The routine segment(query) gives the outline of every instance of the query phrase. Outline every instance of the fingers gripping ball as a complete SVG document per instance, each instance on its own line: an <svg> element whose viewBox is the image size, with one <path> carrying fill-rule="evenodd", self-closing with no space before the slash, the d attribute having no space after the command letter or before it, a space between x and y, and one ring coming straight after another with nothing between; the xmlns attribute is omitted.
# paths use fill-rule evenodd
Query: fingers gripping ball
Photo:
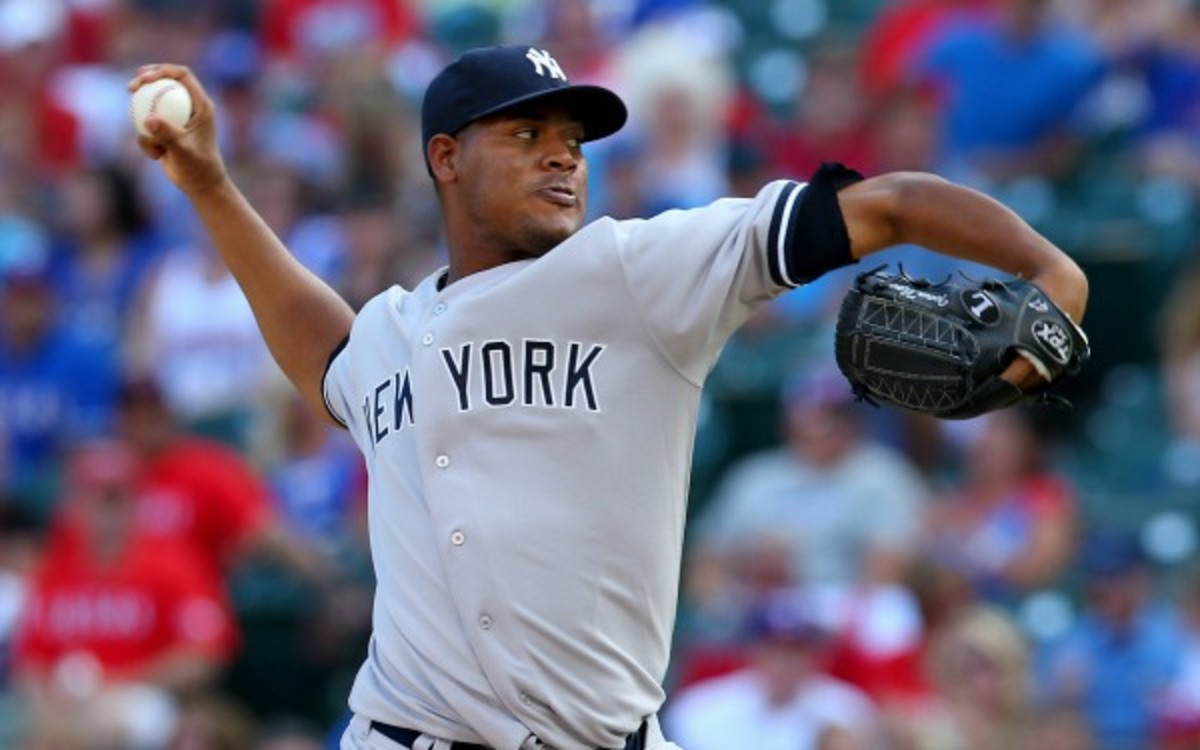
<svg viewBox="0 0 1200 750"><path fill-rule="evenodd" d="M975 281L951 279L939 283L888 273L881 268L859 275L844 300L836 327L835 348L838 365L858 396L874 403L884 403L943 418L964 419L1026 400L1045 399L1047 385L1063 375L1074 375L1091 354L1086 334L1034 284L1020 279ZM1018 354L1029 361L1048 383L1026 392L999 376Z"/></svg>
<svg viewBox="0 0 1200 750"><path fill-rule="evenodd" d="M142 85L131 96L130 112L133 123L138 132L145 137L151 135L145 126L149 117L156 117L174 126L181 128L187 124L193 113L193 103L187 88L180 82L172 78L162 78Z"/></svg>

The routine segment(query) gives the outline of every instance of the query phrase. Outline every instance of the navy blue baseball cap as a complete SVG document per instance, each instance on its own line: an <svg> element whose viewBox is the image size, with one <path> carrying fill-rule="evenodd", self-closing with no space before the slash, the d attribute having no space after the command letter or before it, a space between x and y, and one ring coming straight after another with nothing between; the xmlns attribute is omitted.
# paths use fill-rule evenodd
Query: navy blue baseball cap
<svg viewBox="0 0 1200 750"><path fill-rule="evenodd" d="M495 46L469 50L452 62L433 79L426 91L422 107L423 144L427 146L432 137L438 134L453 135L473 122L517 106L537 102L551 102L565 106L584 127L584 141L596 140L617 132L627 120L627 109L618 94L602 86L570 84L558 63L546 50L528 46Z"/></svg>

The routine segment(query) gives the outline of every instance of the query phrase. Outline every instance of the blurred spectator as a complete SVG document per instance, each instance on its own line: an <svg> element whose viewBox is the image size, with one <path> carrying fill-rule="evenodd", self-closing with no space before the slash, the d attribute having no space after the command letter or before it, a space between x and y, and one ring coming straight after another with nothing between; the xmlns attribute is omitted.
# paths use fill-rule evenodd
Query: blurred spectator
<svg viewBox="0 0 1200 750"><path fill-rule="evenodd" d="M311 271L335 286L340 283L346 261L346 236L341 220L320 205L319 189L307 182L299 171L286 162L260 159L241 174L241 179L248 197L257 206L261 206L260 213L270 227L285 243L291 253Z"/></svg>
<svg viewBox="0 0 1200 750"><path fill-rule="evenodd" d="M338 290L354 309L358 309L376 294L395 283L407 287L435 270L439 263L430 242L421 236L414 220L399 215L399 209L382 194L365 193L348 198L341 213L346 240L345 268Z"/></svg>
<svg viewBox="0 0 1200 750"><path fill-rule="evenodd" d="M1160 334L1161 368L1164 385L1164 406L1173 445L1167 458L1178 455L1178 459L1169 462L1168 467L1178 465L1179 469L1172 472L1175 478L1195 482L1198 477L1195 470L1200 454L1200 257L1195 257L1179 274L1162 309Z"/></svg>
<svg viewBox="0 0 1200 750"><path fill-rule="evenodd" d="M828 725L821 731L816 744L816 750L867 750L869 745L855 733L841 726L835 725Z"/></svg>
<svg viewBox="0 0 1200 750"><path fill-rule="evenodd" d="M55 100L50 85L53 74L65 58L65 31L67 16L64 0L0 0L0 164L22 177L27 184L36 185L38 180L51 177L79 163L79 122L77 117Z"/></svg>
<svg viewBox="0 0 1200 750"><path fill-rule="evenodd" d="M268 53L275 58L300 61L304 63L318 63L329 56L352 51L362 54L394 48L417 33L422 25L420 18L407 0L271 0L263 4L262 33Z"/></svg>
<svg viewBox="0 0 1200 750"><path fill-rule="evenodd" d="M423 181L426 173L415 108L395 88L384 65L371 59L354 58L338 65L329 75L330 79L323 92L322 116L332 119L337 125L341 136L344 166L341 181L343 190L351 194L376 193L392 198L410 175L421 175Z"/></svg>
<svg viewBox="0 0 1200 750"><path fill-rule="evenodd" d="M180 702L178 719L166 750L252 750L255 732L254 720L242 708L216 693L208 692L185 697Z"/></svg>
<svg viewBox="0 0 1200 750"><path fill-rule="evenodd" d="M83 340L57 322L59 303L54 294L45 237L39 228L27 221L10 216L0 216L0 417L0 432L6 445L7 489L43 507L54 497L57 469L63 451L76 439L100 433L109 426L116 381L116 360L104 347Z"/></svg>
<svg viewBox="0 0 1200 750"><path fill-rule="evenodd" d="M745 458L730 468L695 530L691 583L694 593L715 593L731 585L744 585L745 566L776 539L787 552L782 580L853 586L859 583L895 580L917 541L923 513L922 500L928 493L922 478L901 455L873 441L862 427L863 406L856 404L843 377L834 370L823 368L794 378L786 385L783 398L786 444Z"/></svg>
<svg viewBox="0 0 1200 750"><path fill-rule="evenodd" d="M936 113L932 105L923 98L915 94L894 96L874 111L871 135L872 139L871 152L874 156L876 169L881 173L896 171L930 171L935 163L938 138Z"/></svg>
<svg viewBox="0 0 1200 750"><path fill-rule="evenodd" d="M16 747L26 728L26 710L13 686L13 648L20 616L27 604L29 584L41 552L44 531L36 518L21 505L0 495L0 747Z"/></svg>
<svg viewBox="0 0 1200 750"><path fill-rule="evenodd" d="M1181 594L1180 609L1185 641L1179 670L1162 697L1157 703L1157 729L1155 733L1161 750L1186 750L1200 746L1200 578L1193 574Z"/></svg>
<svg viewBox="0 0 1200 750"><path fill-rule="evenodd" d="M979 184L1025 175L1060 176L1074 165L1078 138L1072 118L1103 72L1104 60L1097 46L1079 30L1052 23L1048 15L1048 0L1000 0L996 14L951 25L932 38L927 54L916 65L917 82L934 82L943 98L942 145L938 169L945 175Z"/></svg>
<svg viewBox="0 0 1200 750"><path fill-rule="evenodd" d="M280 427L283 443L283 455L274 464L267 475L281 520L305 542L332 555L343 553L365 539L365 471L360 454L345 432L332 429L321 415L315 414L297 394L289 388ZM353 538L349 536L356 531L364 534Z"/></svg>
<svg viewBox="0 0 1200 750"><path fill-rule="evenodd" d="M804 598L784 591L770 595L752 611L750 626L750 664L742 670L696 684L682 691L667 708L663 718L667 736L687 750L718 750L741 747L763 750L818 750L840 740L831 727L850 735L851 747L876 747L880 738L876 712L870 700L856 689L825 674L822 667L829 641Z"/></svg>
<svg viewBox="0 0 1200 750"><path fill-rule="evenodd" d="M1160 44L1151 51L1145 72L1150 98L1150 106L1140 134L1139 155L1144 171L1150 175L1178 179L1200 194L1200 3L1195 0L1182 0Z"/></svg>
<svg viewBox="0 0 1200 750"><path fill-rule="evenodd" d="M1085 719L1077 710L1048 708L1036 712L1029 720L1027 728L1023 732L1023 746L1040 750L1092 750L1096 747L1092 732Z"/></svg>
<svg viewBox="0 0 1200 750"><path fill-rule="evenodd" d="M140 489L136 521L142 533L191 547L214 575L223 578L234 566L252 554L263 555L307 576L311 580L324 582L328 575L326 563L320 552L309 547L281 523L272 508L268 487L242 456L224 444L182 432L158 386L152 380L130 380L122 386L119 409L119 430L140 460Z"/></svg>
<svg viewBox="0 0 1200 750"><path fill-rule="evenodd" d="M986 9L995 4L997 0L894 0L883 4L866 28L862 44L861 85L865 94L875 104L885 103L905 91L910 73L932 39L947 25L961 19L967 14L980 14Z"/></svg>
<svg viewBox="0 0 1200 750"><path fill-rule="evenodd" d="M807 81L801 89L788 119L778 125L768 139L766 158L777 172L772 176L806 180L824 161L840 161L866 174L875 173L875 157L867 117L867 103L859 90L857 49L849 43L828 40L810 54Z"/></svg>
<svg viewBox="0 0 1200 750"><path fill-rule="evenodd" d="M538 0L534 3L543 17L544 28L541 34L541 45L550 48L563 70L572 71L572 78L580 82L594 81L602 77L614 48L602 23L603 5L597 0Z"/></svg>
<svg viewBox="0 0 1200 750"><path fill-rule="evenodd" d="M968 582L978 597L997 603L1014 604L1021 595L1056 581L1072 557L1076 532L1075 492L1068 479L1049 466L1051 452L1044 426L1028 408L1011 408L983 416L967 439L964 476L960 484L932 507L927 532L927 553Z"/></svg>
<svg viewBox="0 0 1200 750"><path fill-rule="evenodd" d="M276 721L265 727L255 745L253 750L322 750L323 745L321 736L314 727L310 727L304 722L292 720Z"/></svg>
<svg viewBox="0 0 1200 750"><path fill-rule="evenodd" d="M1179 675L1186 644L1176 612L1154 594L1154 581L1136 538L1126 534L1097 531L1084 547L1082 560L1086 581L1084 609L1072 629L1046 652L1040 684L1046 692L1045 700L1079 708L1094 731L1100 750L1121 750L1151 746L1156 713L1170 684Z"/></svg>
<svg viewBox="0 0 1200 750"><path fill-rule="evenodd" d="M1176 12L1187 4L1187 0L1115 0L1050 0L1051 13L1056 19L1087 32L1105 52L1108 57L1117 60L1140 53L1153 44L1174 24Z"/></svg>
<svg viewBox="0 0 1200 750"><path fill-rule="evenodd" d="M237 632L215 578L185 547L163 544L138 534L136 522L137 463L134 453L123 444L104 442L84 445L72 456L66 505L78 522L79 538L52 543L34 576L16 647L16 673L31 701L34 729L74 735L88 747L161 748L175 724L174 696L211 686L236 647Z"/></svg>
<svg viewBox="0 0 1200 750"><path fill-rule="evenodd" d="M911 594L897 584L916 543L923 515L922 500L928 494L921 477L901 455L871 439L862 425L863 406L856 404L839 372L821 369L790 380L783 395L786 445L751 454L729 468L693 528L687 559L677 663L682 681L721 671L730 664L729 638L748 606L765 592L780 586L802 586L813 598L814 613L833 635L829 650L836 656L837 675L879 695L909 690L914 656L923 636L919 610Z"/></svg>
<svg viewBox="0 0 1200 750"><path fill-rule="evenodd" d="M194 245L171 249L150 277L134 323L131 347L135 371L159 382L172 411L185 421L188 428L223 440L234 446L244 447L256 393L270 369L268 355L249 305L228 269L205 241L197 237Z"/></svg>
<svg viewBox="0 0 1200 750"><path fill-rule="evenodd" d="M631 163L636 169L636 182L642 205L635 215L648 216L673 208L688 208L704 205L727 194L726 168L728 143L724 129L735 87L730 63L712 40L685 36L684 30L668 22L649 24L621 45L612 62L612 82L625 98L632 118L629 134L618 141L636 154ZM600 187L601 203L606 206L609 201Z"/></svg>
<svg viewBox="0 0 1200 750"><path fill-rule="evenodd" d="M935 693L926 703L911 706L891 721L895 746L917 750L1009 750L1013 748L1045 748L1023 742L1030 701L1028 687L1030 654L1027 644L1013 622L1001 611L985 606L974 606L961 612L934 635L928 652L929 674Z"/></svg>
<svg viewBox="0 0 1200 750"><path fill-rule="evenodd" d="M54 258L52 273L55 289L60 299L70 301L61 311L62 322L77 335L117 354L123 343L129 315L139 288L159 248L149 232L134 181L124 170L114 164L99 168L82 170L66 175L60 184L57 234L54 238Z"/></svg>

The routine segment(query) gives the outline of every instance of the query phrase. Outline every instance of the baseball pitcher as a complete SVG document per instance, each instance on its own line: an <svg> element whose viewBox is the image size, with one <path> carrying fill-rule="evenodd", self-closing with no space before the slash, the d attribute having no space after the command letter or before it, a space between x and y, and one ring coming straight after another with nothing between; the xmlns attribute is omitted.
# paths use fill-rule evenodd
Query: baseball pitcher
<svg viewBox="0 0 1200 750"><path fill-rule="evenodd" d="M1072 260L996 201L931 175L903 173L867 179L840 165L828 164L805 182L783 180L765 185L757 195L642 220L585 222L588 166L583 144L615 133L627 119L621 98L602 87L573 85L547 50L509 45L470 51L447 66L430 84L421 109L425 157L442 209L450 264L410 289L392 286L357 313L289 254L230 180L216 148L212 102L190 71L174 65L141 68L129 88L169 76L184 82L196 105L183 129L152 118L140 146L186 194L244 290L275 358L310 404L351 433L368 463L371 546L378 579L373 640L349 699L354 715L342 748L494 749L672 748L657 725L675 613L692 445L700 391L726 340L761 304L826 272L897 243L913 243L1003 269L1033 282L1070 318L1081 319L1087 295L1086 279ZM993 373L1020 390L1043 384L1030 357L1007 356Z"/></svg>

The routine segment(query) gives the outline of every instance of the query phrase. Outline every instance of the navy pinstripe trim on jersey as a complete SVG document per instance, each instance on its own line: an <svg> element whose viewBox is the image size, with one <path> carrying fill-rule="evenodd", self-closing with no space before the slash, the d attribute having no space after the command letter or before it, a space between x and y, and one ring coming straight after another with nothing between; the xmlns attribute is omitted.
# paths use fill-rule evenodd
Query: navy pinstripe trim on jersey
<svg viewBox="0 0 1200 750"><path fill-rule="evenodd" d="M786 238L791 226L791 215L797 198L801 191L801 186L794 182L789 182L782 189L776 203L768 232L767 250L769 271L773 281L778 285L792 287L799 286L791 278L787 270L787 247Z"/></svg>
<svg viewBox="0 0 1200 750"><path fill-rule="evenodd" d="M788 277L798 284L809 283L827 272L856 262L851 250L850 239L837 195L840 190L863 179L862 175L836 162L826 162L814 173L793 208L789 231L782 241L786 243Z"/></svg>
<svg viewBox="0 0 1200 750"><path fill-rule="evenodd" d="M323 372L320 385L322 398L326 411L332 419L344 428L348 428L347 423L336 414L328 398L326 387L326 382L330 368L337 357L348 345L350 337L347 334L338 344L334 349L328 358Z"/></svg>

